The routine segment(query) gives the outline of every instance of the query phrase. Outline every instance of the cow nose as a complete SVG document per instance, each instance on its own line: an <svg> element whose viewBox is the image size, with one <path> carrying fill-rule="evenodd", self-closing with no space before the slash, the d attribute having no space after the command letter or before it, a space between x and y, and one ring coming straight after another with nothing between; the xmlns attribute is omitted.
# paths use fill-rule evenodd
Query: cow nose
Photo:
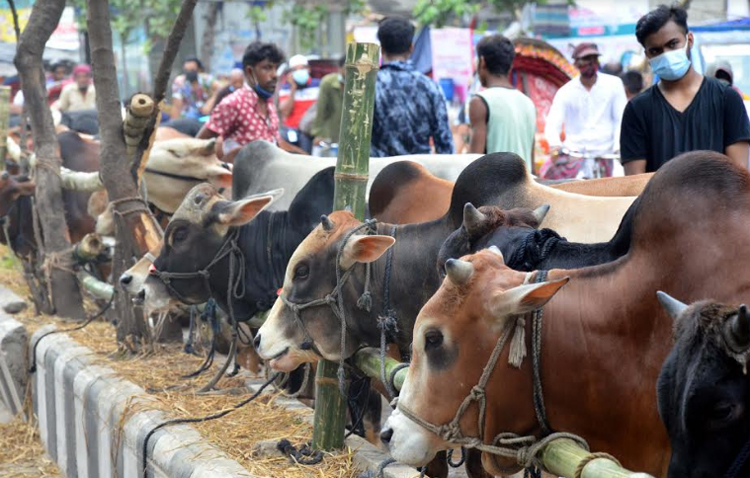
<svg viewBox="0 0 750 478"><path fill-rule="evenodd" d="M386 428L381 432L380 437L381 441L387 446L390 442L392 438L393 434L393 429L391 428Z"/></svg>
<svg viewBox="0 0 750 478"><path fill-rule="evenodd" d="M261 335L258 333L255 337L253 341L253 345L257 351L260 347L261 343Z"/></svg>
<svg viewBox="0 0 750 478"><path fill-rule="evenodd" d="M120 279L120 281L121 285L125 286L129 285L132 281L133 277L131 274L123 274Z"/></svg>

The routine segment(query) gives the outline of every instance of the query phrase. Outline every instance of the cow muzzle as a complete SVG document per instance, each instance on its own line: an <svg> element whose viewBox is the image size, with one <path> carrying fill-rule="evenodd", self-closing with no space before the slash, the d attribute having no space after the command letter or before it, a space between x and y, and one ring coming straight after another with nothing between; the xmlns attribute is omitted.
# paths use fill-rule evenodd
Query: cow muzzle
<svg viewBox="0 0 750 478"><path fill-rule="evenodd" d="M416 467L424 466L430 462L440 450L437 437L409 419L396 408L386 422L380 435L381 440L388 449L391 456L399 462Z"/></svg>
<svg viewBox="0 0 750 478"><path fill-rule="evenodd" d="M299 345L297 339L302 339L298 335L296 328L288 329L285 325L284 311L285 307L281 301L277 300L265 322L258 331L254 343L259 356L267 361L270 367L275 371L289 372L295 369L301 364L309 362L316 362L320 357L310 348Z"/></svg>

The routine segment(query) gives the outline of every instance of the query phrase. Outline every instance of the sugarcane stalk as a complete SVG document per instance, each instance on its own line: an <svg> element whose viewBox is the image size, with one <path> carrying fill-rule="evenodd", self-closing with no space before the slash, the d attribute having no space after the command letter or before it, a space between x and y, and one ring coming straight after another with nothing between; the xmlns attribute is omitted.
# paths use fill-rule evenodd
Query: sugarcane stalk
<svg viewBox="0 0 750 478"><path fill-rule="evenodd" d="M372 348L364 348L356 353L354 358L356 367L370 377L377 380L381 380L380 355L379 350ZM393 384L397 391L401 389L407 373L407 369L403 368L397 372L394 377ZM385 375L387 380L390 377L395 367L401 363L390 357L385 357Z"/></svg>
<svg viewBox="0 0 750 478"><path fill-rule="evenodd" d="M574 477L577 468L582 461L590 459L592 453L587 451L570 439L559 439L551 442L545 447L541 454L542 463L546 471L556 476L569 477ZM654 478L646 473L628 471L607 457L600 457L588 461L580 474L580 478Z"/></svg>
<svg viewBox="0 0 750 478"><path fill-rule="evenodd" d="M375 95L375 84L379 61L379 46L375 44L354 42L347 45L346 72L338 158L335 173L334 211L348 209L360 220L364 220L367 181L369 166L369 158ZM346 416L346 398L340 393L337 376L338 364L321 359L318 366L316 378L316 401L312 447L321 450L329 450L341 448L343 444Z"/></svg>
<svg viewBox="0 0 750 478"><path fill-rule="evenodd" d="M5 159L7 148L7 136L10 111L10 94L11 88L8 86L0 86L0 160L2 160L2 164L0 168L5 169Z"/></svg>

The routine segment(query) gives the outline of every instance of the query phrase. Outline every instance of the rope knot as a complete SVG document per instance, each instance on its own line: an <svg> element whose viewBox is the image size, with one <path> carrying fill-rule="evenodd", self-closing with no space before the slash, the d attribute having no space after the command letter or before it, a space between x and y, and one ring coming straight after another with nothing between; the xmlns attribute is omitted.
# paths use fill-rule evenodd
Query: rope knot
<svg viewBox="0 0 750 478"><path fill-rule="evenodd" d="M478 400L485 397L486 393L486 392L483 387L479 385L475 385L471 390L470 395L472 400Z"/></svg>
<svg viewBox="0 0 750 478"><path fill-rule="evenodd" d="M357 306L360 310L364 310L370 312L372 308L372 295L370 291L366 290L361 295L357 302Z"/></svg>

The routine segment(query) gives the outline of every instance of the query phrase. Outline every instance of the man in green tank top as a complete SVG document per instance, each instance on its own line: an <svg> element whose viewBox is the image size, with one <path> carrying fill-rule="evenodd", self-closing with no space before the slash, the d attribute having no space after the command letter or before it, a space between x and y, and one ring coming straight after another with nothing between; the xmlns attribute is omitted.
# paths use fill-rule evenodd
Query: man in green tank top
<svg viewBox="0 0 750 478"><path fill-rule="evenodd" d="M528 168L532 173L535 128L536 130L536 110L533 101L513 86L508 78L516 51L511 41L502 35L492 35L484 38L477 44L478 74L482 85L485 89L472 98L469 105L469 114L472 130L470 153L514 152L525 160Z"/></svg>

